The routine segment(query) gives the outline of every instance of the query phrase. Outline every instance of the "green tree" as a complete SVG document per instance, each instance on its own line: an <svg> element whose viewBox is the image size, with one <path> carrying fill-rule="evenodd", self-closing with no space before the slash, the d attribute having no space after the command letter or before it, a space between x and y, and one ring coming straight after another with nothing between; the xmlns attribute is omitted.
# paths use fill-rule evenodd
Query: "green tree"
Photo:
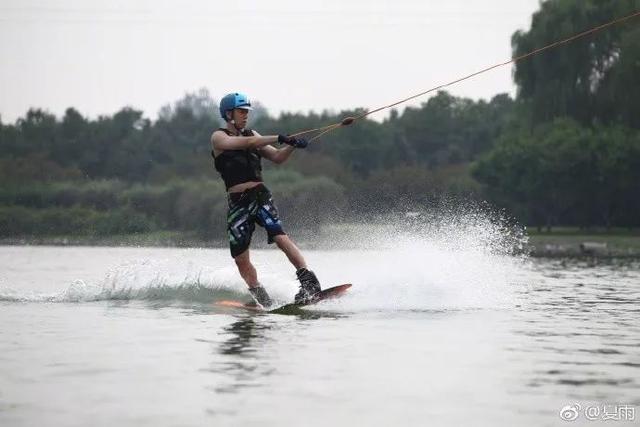
<svg viewBox="0 0 640 427"><path fill-rule="evenodd" d="M86 142L89 130L89 123L78 111L73 108L68 108L66 111L61 123L58 124L56 132L59 134L59 143L50 146L50 159L64 167L76 166L83 150L83 144Z"/></svg>
<svg viewBox="0 0 640 427"><path fill-rule="evenodd" d="M640 129L640 28L636 28L626 32L621 36L620 47L617 53L617 62L605 76L602 81L598 95L598 116L606 123L617 122L636 129Z"/></svg>
<svg viewBox="0 0 640 427"><path fill-rule="evenodd" d="M598 118L600 91L613 90L603 83L610 79L615 88L639 86L640 82L640 73L629 73L630 66L625 64L637 57L637 47L628 33L635 28L628 23L611 27L597 34L574 41L567 45L546 51L516 64L514 78L517 85L519 98L530 102L535 125L562 116L571 117L584 124L591 124ZM540 10L533 15L529 32L519 31L512 36L513 55L518 56L631 13L640 9L640 0L549 0L541 3ZM638 106L640 101L637 97L631 102ZM624 66L625 72L617 71ZM624 85L618 80L624 78Z"/></svg>
<svg viewBox="0 0 640 427"><path fill-rule="evenodd" d="M610 227L615 224L630 224L629 212L638 213L637 196L640 192L640 151L638 132L620 127L611 127L592 129L581 126L571 119L558 119L553 122L539 126L531 132L520 132L503 136L492 150L485 155L475 164L473 174L482 183L486 185L489 195L502 206L507 206L521 218L526 218L527 223L550 227L561 224L574 224L588 227L596 224Z"/></svg>

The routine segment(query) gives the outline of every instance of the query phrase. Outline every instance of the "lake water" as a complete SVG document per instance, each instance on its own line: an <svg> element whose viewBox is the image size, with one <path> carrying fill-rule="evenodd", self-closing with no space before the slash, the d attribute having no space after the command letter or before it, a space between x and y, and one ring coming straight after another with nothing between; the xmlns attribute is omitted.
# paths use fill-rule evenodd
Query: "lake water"
<svg viewBox="0 0 640 427"><path fill-rule="evenodd" d="M126 426L405 425L476 426L637 425L640 415L640 263L628 261L599 262L531 259L499 253L488 246L455 245L464 235L448 241L389 241L385 247L304 251L308 262L325 287L347 282L355 285L345 297L309 308L301 315L253 314L215 307L215 300L248 298L227 250L197 249L57 247L0 247L0 426ZM263 284L277 298L286 303L296 291L295 275L282 254L275 250L256 250L253 257ZM609 415L629 422L605 420Z"/></svg>

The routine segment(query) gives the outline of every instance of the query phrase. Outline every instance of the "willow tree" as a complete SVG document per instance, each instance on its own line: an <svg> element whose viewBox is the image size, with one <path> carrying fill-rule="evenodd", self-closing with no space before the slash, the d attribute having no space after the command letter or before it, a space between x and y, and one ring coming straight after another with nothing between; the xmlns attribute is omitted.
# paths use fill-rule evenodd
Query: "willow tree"
<svg viewBox="0 0 640 427"><path fill-rule="evenodd" d="M636 17L620 24L611 26L599 32L547 51L516 64L514 79L518 87L518 95L520 99L529 103L535 123L545 122L561 116L569 116L586 125L591 125L598 121L623 120L627 125L638 126L637 114L611 114L609 108L616 97L623 96L627 111L640 111L640 98L627 90L637 91L640 84L640 43L637 29L640 24L640 18ZM581 32L631 14L640 10L640 0L549 0L541 3L540 10L533 14L530 31L518 31L512 37L513 56L518 56Z"/></svg>

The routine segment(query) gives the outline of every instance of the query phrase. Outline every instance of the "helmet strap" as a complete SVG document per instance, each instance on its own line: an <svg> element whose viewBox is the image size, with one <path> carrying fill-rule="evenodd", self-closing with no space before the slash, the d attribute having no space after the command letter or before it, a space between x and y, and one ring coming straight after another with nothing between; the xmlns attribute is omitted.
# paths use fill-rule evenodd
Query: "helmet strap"
<svg viewBox="0 0 640 427"><path fill-rule="evenodd" d="M238 133L242 133L243 128L238 127L236 124L234 119L233 118L233 110L231 110L231 116L232 118L227 122L231 123L238 132Z"/></svg>
<svg viewBox="0 0 640 427"><path fill-rule="evenodd" d="M227 120L227 123L232 125L234 130L237 132L237 136L238 136L242 133L242 129L237 126L234 119L231 119Z"/></svg>

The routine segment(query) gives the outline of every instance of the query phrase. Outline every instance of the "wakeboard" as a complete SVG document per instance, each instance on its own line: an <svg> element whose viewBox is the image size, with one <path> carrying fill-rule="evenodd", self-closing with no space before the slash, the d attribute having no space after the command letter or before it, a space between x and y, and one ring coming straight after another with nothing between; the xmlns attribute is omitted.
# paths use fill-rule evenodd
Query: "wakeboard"
<svg viewBox="0 0 640 427"><path fill-rule="evenodd" d="M215 305L218 306L242 309L247 311L273 313L275 314L293 312L302 307L316 304L324 300L339 298L341 296L353 285L351 284L344 284L325 289L314 295L309 301L302 303L291 303L279 307L266 310L254 302L243 302L231 300L216 301Z"/></svg>

